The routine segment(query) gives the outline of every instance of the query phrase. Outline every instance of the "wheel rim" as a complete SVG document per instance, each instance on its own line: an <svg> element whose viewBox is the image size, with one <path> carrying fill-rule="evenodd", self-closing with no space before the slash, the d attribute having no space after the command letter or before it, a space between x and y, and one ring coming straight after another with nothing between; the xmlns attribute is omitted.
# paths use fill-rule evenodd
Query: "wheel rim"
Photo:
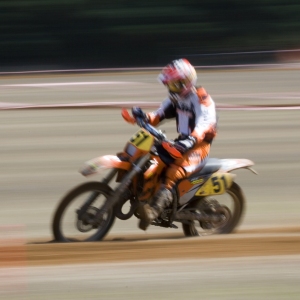
<svg viewBox="0 0 300 300"><path fill-rule="evenodd" d="M112 210L108 211L104 216L102 221L98 227L88 222L88 220L91 220L102 207L107 199L107 194L101 191L95 190L89 190L81 193L72 199L65 208L61 216L59 224L59 229L61 236L61 240L74 242L81 241L91 241L96 240L105 233L113 220L114 215ZM97 198L87 210L83 217L80 219L77 212L82 206L88 198L90 194L98 191L99 194Z"/></svg>

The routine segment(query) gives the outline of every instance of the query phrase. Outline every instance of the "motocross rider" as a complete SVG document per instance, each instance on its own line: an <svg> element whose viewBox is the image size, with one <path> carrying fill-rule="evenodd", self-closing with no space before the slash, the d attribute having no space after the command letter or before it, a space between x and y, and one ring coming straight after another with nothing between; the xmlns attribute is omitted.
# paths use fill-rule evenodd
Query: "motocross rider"
<svg viewBox="0 0 300 300"><path fill-rule="evenodd" d="M204 165L208 157L210 151L211 143L216 134L216 115L215 104L213 100L203 87L196 87L197 75L194 67L185 59L179 59L173 61L164 68L158 78L168 89L168 96L157 110L146 114L138 107L132 108L132 114L134 119L138 117L143 119L155 126L165 119L175 118L179 135L175 142L174 147L182 154L182 158L176 159L169 164L165 174L164 182L149 204L148 203L140 207L138 210L140 217L139 229L146 230L150 223L156 219L162 212L167 207L172 203L173 199L171 190L178 181L201 169Z"/></svg>

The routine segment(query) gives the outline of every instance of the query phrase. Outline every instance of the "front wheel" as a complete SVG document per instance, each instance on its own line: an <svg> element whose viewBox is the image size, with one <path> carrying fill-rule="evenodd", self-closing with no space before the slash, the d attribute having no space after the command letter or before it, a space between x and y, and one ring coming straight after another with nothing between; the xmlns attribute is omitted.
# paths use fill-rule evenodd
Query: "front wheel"
<svg viewBox="0 0 300 300"><path fill-rule="evenodd" d="M207 222L191 221L182 224L185 236L197 236L201 235L222 234L227 234L232 232L236 227L240 221L242 217L245 203L245 198L241 188L234 181L231 186L226 192L225 194L220 195L216 195L208 197L199 198L189 204L188 208L190 208L194 211L207 215L215 213L217 211L221 217L219 222Z"/></svg>
<svg viewBox="0 0 300 300"><path fill-rule="evenodd" d="M112 190L108 185L98 182L88 182L78 186L65 195L57 208L53 219L52 228L55 240L59 242L84 242L101 240L108 232L114 223L115 217L113 210L113 208L101 215L101 219L95 222L96 218L95 219L96 214L100 211L106 201Z"/></svg>

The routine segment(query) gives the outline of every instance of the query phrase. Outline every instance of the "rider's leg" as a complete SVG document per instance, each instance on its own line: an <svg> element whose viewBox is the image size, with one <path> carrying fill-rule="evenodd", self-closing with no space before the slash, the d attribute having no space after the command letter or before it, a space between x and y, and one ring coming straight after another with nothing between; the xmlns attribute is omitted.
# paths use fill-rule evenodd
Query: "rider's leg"
<svg viewBox="0 0 300 300"><path fill-rule="evenodd" d="M139 225L139 229L146 230L150 223L154 220L160 215L162 211L172 203L173 199L171 191L174 185L180 180L190 175L194 172L201 169L204 165L210 149L210 145L204 141L200 146L195 149L191 150L184 154L182 159L175 161L175 164L171 164L167 170L164 184L158 191L152 200L150 204L146 204L140 208L139 212L141 219Z"/></svg>
<svg viewBox="0 0 300 300"><path fill-rule="evenodd" d="M184 169L179 166L175 165L171 165L166 171L166 175L165 182L155 195L150 204L145 204L139 211L141 219L139 225L139 229L146 230L150 223L158 217L166 207L170 206L173 200L172 192L171 191L176 182L181 179L186 177L186 173L185 173Z"/></svg>

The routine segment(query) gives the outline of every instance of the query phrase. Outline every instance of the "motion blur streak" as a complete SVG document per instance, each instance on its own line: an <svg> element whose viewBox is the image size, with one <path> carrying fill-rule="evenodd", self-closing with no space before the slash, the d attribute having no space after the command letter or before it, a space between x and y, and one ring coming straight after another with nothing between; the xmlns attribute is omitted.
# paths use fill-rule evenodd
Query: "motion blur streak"
<svg viewBox="0 0 300 300"><path fill-rule="evenodd" d="M45 109L50 108L48 109L73 108L118 108L120 109L126 107L130 108L133 106L138 106L142 108L152 108L154 109L159 106L160 103L156 103L154 102L150 104L143 102L105 102L83 103L66 104L46 105L17 104L3 103L0 102L0 110L25 109ZM252 106L232 105L226 104L220 105L216 105L217 110L257 110L255 111L264 110L299 110L300 106L296 105L283 106L264 105L258 106Z"/></svg>
<svg viewBox="0 0 300 300"><path fill-rule="evenodd" d="M132 71L145 71L145 72L154 70L158 71L162 69L162 65L157 67L147 67L125 68L105 68L83 69L67 69L49 70L27 71L1 72L0 71L0 75L35 75L33 74L40 75L44 74L73 73L99 72L109 72ZM199 65L194 67L199 70L208 69L217 69L215 70L224 69L242 69L246 68L251 69L273 69L280 68L278 69L286 68L291 69L300 68L300 63L295 62L291 63L278 63L250 64L242 64L210 65ZM210 56L225 55L245 54L245 52L241 52L239 53L232 53L202 54L188 55L191 56ZM271 51L275 53L286 52L300 52L300 48L296 50L276 51ZM256 52L246 52L249 53L265 53L269 51L258 51Z"/></svg>
<svg viewBox="0 0 300 300"><path fill-rule="evenodd" d="M138 127L123 123L120 109L100 108L93 107L73 109L69 108L62 109L2 110L0 121L1 160L0 185L1 208L0 213L1 239L0 299L157 299L236 299L242 300L263 299L299 299L300 259L299 241L300 233L299 215L300 207L300 163L299 159L300 139L300 124L299 111L291 110L218 110L219 126L218 135L212 146L211 157L248 158L255 162L256 176L245 170L237 181L243 187L247 200L246 214L237 232L233 235L184 239L182 230L151 228L145 233L138 230L136 217L125 222L118 220L103 243L77 245L49 243L53 240L50 228L53 213L60 199L69 189L87 180L77 172L84 162L93 157L120 152ZM1 87L1 102L12 105L28 103L35 106L68 104L119 103L131 105L142 102L154 106L166 96L165 88L156 82L157 72L105 73L60 76L46 75L0 77L0 85L59 83L72 82L138 82L142 84L83 85L40 87ZM257 70L211 71L199 71L199 84L203 84L219 106L299 106L299 93L300 71L291 69L273 70ZM174 121L164 123L161 127L171 139L176 136ZM15 249L6 249L7 241L16 239ZM145 257L147 252L147 263L133 261ZM127 258L131 260L124 264L118 263ZM71 261L75 256L77 265L73 266ZM8 268L9 256L13 265ZM97 257L101 258L102 265L97 263ZM176 253L176 260L168 261ZM19 228L14 232L15 223ZM190 261L190 255L196 258Z"/></svg>
<svg viewBox="0 0 300 300"><path fill-rule="evenodd" d="M0 89L2 87L42 87L61 86L71 86L90 85L95 85L106 84L110 85L127 84L140 84L137 82L122 82L118 81L114 82L104 81L102 82L74 82L56 83L52 83L28 84L18 84L4 85L0 85Z"/></svg>
<svg viewBox="0 0 300 300"><path fill-rule="evenodd" d="M85 264L73 266L63 266L31 267L27 269L28 284L27 289L20 292L0 292L0 299L28 299L32 300L49 299L79 300L84 299L146 299L161 299L168 300L187 299L199 299L199 295L204 299L220 299L224 300L241 299L282 299L297 300L300 293L299 282L300 278L299 267L300 261L299 256L280 256L258 257L252 258L218 259L179 260L108 264ZM2 270L6 272L7 268Z"/></svg>

